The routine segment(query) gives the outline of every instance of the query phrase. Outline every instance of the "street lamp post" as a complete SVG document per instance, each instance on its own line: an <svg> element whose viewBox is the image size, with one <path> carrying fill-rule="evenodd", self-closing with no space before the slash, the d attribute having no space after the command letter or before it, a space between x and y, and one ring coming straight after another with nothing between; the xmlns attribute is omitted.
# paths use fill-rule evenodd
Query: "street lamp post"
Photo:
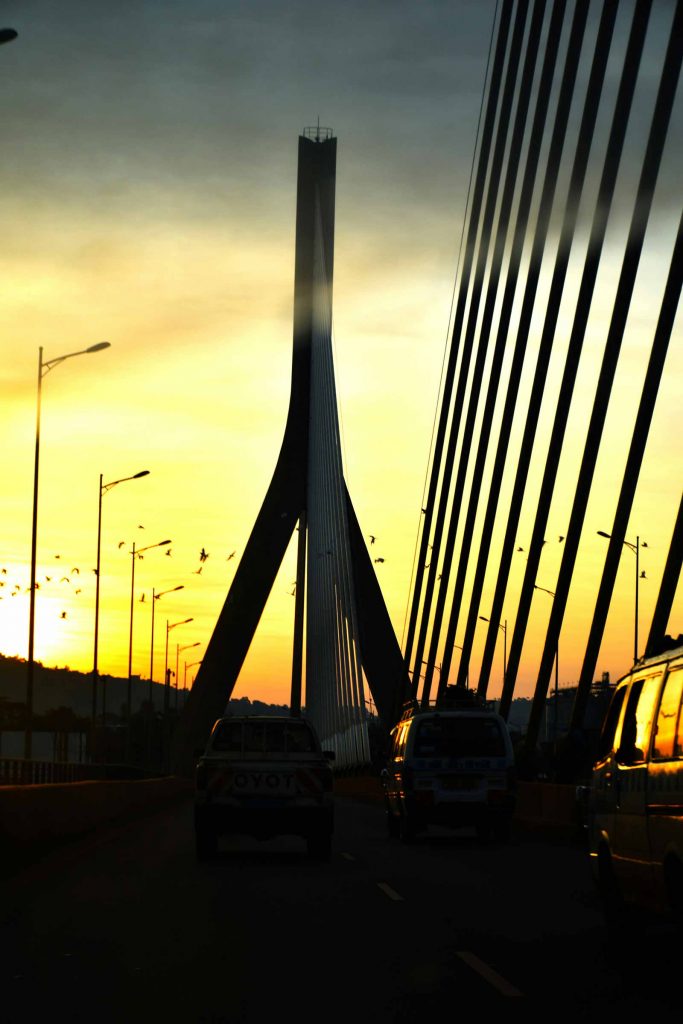
<svg viewBox="0 0 683 1024"><path fill-rule="evenodd" d="M94 741L96 722L96 713L98 670L98 650L99 616L101 554L102 496L118 484L141 478L149 474L149 470L145 470L128 477L112 481L108 483L103 483L103 473L99 478L98 521L97 538L95 615L94 636L92 703L92 733ZM102 692L102 725L106 728L106 697L105 686L103 681Z"/></svg>
<svg viewBox="0 0 683 1024"><path fill-rule="evenodd" d="M166 626L166 645L165 662L164 683L165 687L164 692L164 717L168 715L170 703L170 688L168 662L168 636L171 629L192 622L194 618L190 618L171 624L167 619Z"/></svg>
<svg viewBox="0 0 683 1024"><path fill-rule="evenodd" d="M468 664L466 675L466 689L470 690L469 689L469 666ZM454 643L453 648L458 650L463 651L463 647Z"/></svg>
<svg viewBox="0 0 683 1024"><path fill-rule="evenodd" d="M559 635L556 642L555 663L554 707L554 742L557 743L559 728ZM534 583L534 589L546 593L554 599L556 593ZM547 738L547 725L546 727L546 740Z"/></svg>
<svg viewBox="0 0 683 1024"><path fill-rule="evenodd" d="M505 619L503 624L498 623L497 628L503 632L504 638L503 661L503 684L504 684L507 671L507 619ZM486 622L490 622L491 620L481 615L478 618Z"/></svg>
<svg viewBox="0 0 683 1024"><path fill-rule="evenodd" d="M635 567L635 595L634 648L634 664L638 659L638 629L639 607L639 552L641 544L640 537L636 535L636 542L622 541L623 545L631 550L635 555L636 560ZM597 534L602 537L610 539L612 535L604 531L598 530ZM642 546L647 548L647 542L643 541Z"/></svg>
<svg viewBox="0 0 683 1024"><path fill-rule="evenodd" d="M150 674L148 698L150 705L153 705L153 674L154 652L154 631L155 609L155 602L166 594L184 589L184 585L179 585L175 587L158 593L157 594L153 588L152 595L151 637L150 654Z"/></svg>
<svg viewBox="0 0 683 1024"><path fill-rule="evenodd" d="M199 641L198 641L191 644L181 645L176 644L176 660L175 693L175 710L178 711L178 693L179 685L178 681L179 661L179 652L201 645Z"/></svg>
<svg viewBox="0 0 683 1024"><path fill-rule="evenodd" d="M126 718L127 719L126 740L127 754L129 753L130 741L130 729L132 706L132 671L133 637L134 593L135 565L136 556L139 557L144 552L151 549L171 544L172 540L168 539L136 550L135 543L133 542L131 554L132 558L131 583L130 619L129 638L128 680L127 691Z"/></svg>
<svg viewBox="0 0 683 1024"><path fill-rule="evenodd" d="M63 355L43 362L43 348L39 346L39 359L37 385L37 405L34 464L32 523L30 595L29 600L29 631L27 665L26 716L24 754L25 760L30 760L32 755L32 726L33 704L34 660L35 617L37 533L38 494L42 379L49 371L62 362L79 355L97 352L110 347L110 342L99 342L85 349Z"/></svg>
<svg viewBox="0 0 683 1024"><path fill-rule="evenodd" d="M184 663L184 686L183 688L185 692L187 688L186 683L186 677L187 669L195 666L201 664L203 659L199 659L199 660L192 663Z"/></svg>

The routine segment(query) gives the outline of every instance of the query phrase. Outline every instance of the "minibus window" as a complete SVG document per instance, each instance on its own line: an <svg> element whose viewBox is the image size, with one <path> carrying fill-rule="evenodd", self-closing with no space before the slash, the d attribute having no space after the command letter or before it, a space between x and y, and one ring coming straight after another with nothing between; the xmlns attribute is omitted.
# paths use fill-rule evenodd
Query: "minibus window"
<svg viewBox="0 0 683 1024"><path fill-rule="evenodd" d="M630 765L644 761L646 757L661 676L654 676L635 681L630 690L622 726L621 739L616 759L623 764Z"/></svg>
<svg viewBox="0 0 683 1024"><path fill-rule="evenodd" d="M677 669L669 673L664 688L658 717L653 749L653 758L660 759L670 759L683 756L680 740L676 745L677 724L681 705L681 700L683 689L683 669ZM679 723L679 734L683 726Z"/></svg>
<svg viewBox="0 0 683 1024"><path fill-rule="evenodd" d="M599 741L599 745L597 754L598 760L602 760L608 756L613 748L613 743L617 725L627 690L627 686L622 686L615 692L611 702L604 722Z"/></svg>

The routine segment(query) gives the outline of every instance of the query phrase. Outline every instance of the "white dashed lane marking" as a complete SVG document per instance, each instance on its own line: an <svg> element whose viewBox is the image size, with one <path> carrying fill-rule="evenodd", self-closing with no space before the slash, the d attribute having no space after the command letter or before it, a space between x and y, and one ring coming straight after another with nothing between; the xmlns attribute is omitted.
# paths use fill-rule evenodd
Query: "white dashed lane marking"
<svg viewBox="0 0 683 1024"><path fill-rule="evenodd" d="M518 990L505 979L474 954L468 951L462 951L457 954L459 958L480 975L503 995L511 998L521 997L522 993Z"/></svg>
<svg viewBox="0 0 683 1024"><path fill-rule="evenodd" d="M385 893L391 900L396 901L402 901L405 899L385 882L378 882L377 884L379 889Z"/></svg>

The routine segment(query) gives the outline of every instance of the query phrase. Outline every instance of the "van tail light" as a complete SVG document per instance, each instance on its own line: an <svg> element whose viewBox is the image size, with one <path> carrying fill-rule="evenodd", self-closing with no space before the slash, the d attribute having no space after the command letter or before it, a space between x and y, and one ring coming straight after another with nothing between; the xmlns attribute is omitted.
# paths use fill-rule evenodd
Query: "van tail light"
<svg viewBox="0 0 683 1024"><path fill-rule="evenodd" d="M205 762L200 762L196 768L195 780L196 790L205 790L207 786L207 768Z"/></svg>

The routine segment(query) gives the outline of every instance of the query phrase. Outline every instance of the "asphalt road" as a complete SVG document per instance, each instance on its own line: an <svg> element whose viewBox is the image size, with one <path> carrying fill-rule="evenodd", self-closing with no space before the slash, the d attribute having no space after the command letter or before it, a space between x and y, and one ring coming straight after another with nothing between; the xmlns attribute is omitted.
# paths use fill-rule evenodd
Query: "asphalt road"
<svg viewBox="0 0 683 1024"><path fill-rule="evenodd" d="M1 985L0 1019L6 1022L60 1021L117 1022L160 1021L212 1024L277 1021L394 1024L486 1016L498 1012L534 1020L605 1019L617 1011L628 1020L672 1018L678 999L681 944L667 923L633 921L633 942L607 932L593 887L586 854L579 846L518 832L508 845L479 845L471 831L435 831L409 847L387 837L381 807L338 799L333 858L329 865L309 861L302 840L287 837L262 843L239 836L222 841L219 857L206 865L195 862L190 803L185 803L64 847L4 881L0 887Z"/></svg>

